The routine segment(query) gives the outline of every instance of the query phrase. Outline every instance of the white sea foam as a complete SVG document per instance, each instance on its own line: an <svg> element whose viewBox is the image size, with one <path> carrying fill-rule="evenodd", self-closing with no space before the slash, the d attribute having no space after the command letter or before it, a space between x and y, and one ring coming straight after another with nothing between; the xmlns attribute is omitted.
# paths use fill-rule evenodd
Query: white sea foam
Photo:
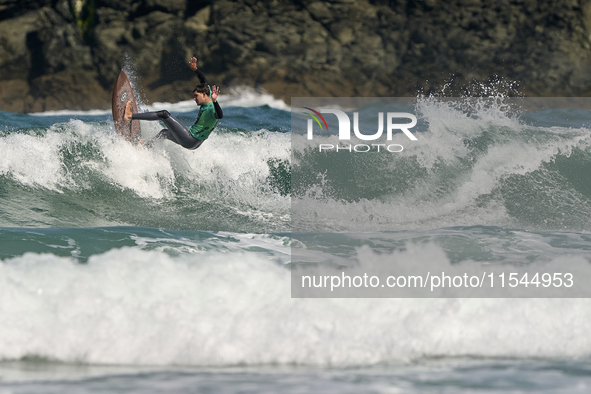
<svg viewBox="0 0 591 394"><path fill-rule="evenodd" d="M491 194L503 187L505 181L511 177L528 175L535 171L544 170L544 165L553 162L558 155L569 156L575 148L588 149L591 139L587 128L549 127L537 127L525 125L515 117L508 114L502 102L489 106L477 102L470 107L471 113L467 113L465 107L457 107L458 100L452 102L429 99L417 102L417 115L429 125L427 131L416 133L418 141L410 141L401 133L395 134L389 144L401 144L405 149L399 153L391 153L382 149L381 155L392 159L380 161L378 166L370 167L371 161L363 162L364 153L354 153L359 162L355 168L357 180L363 178L362 171L394 174L399 163L417 160L412 166L419 178L411 181L414 186L403 192L397 191L371 199L360 198L353 202L333 196L332 189L338 180L330 178L330 174L318 169L316 184L310 188L305 196L294 197L294 224L308 230L365 231L391 230L486 224L501 226L512 225L516 223L507 211L505 202L498 198L488 198ZM339 145L338 136L315 136L313 145L302 135L292 134L293 147L298 151L309 145L317 150L319 144ZM551 192L555 199L572 202L573 207L579 206L583 215L587 211L576 195L562 185L553 185ZM365 144L368 142L352 138L347 144ZM484 148L475 148L475 144L482 144ZM380 182L379 176L374 176L375 182Z"/></svg>
<svg viewBox="0 0 591 394"><path fill-rule="evenodd" d="M586 333L591 320L589 299L290 299L290 272L283 266L253 252L221 251L171 257L161 252L124 248L91 257L87 264L78 264L67 258L29 253L1 262L0 272L0 359L19 359L26 356L36 356L68 362L106 364L225 366L236 365L289 364L332 366L369 365L392 362L408 362L426 357L458 357L462 356L523 358L538 357L585 357L591 355L591 341ZM369 267L374 259L392 259L449 264L444 252L435 244L379 256L369 250L360 250L357 257L362 265Z"/></svg>
<svg viewBox="0 0 591 394"><path fill-rule="evenodd" d="M262 130L251 134L213 134L198 151L189 151L167 141L156 141L153 150L141 145L136 146L127 142L113 132L112 126L89 124L75 119L68 122L52 125L43 135L11 134L1 137L0 152L0 175L11 177L24 186L45 188L56 191L90 189L100 178L123 189L131 190L140 197L158 199L169 198L179 191L179 179L207 188L212 194L208 198L213 200L224 196L233 201L241 202L240 206L246 206L255 208L281 206L284 212L289 205L288 197L278 197L263 188L270 174L268 161L273 159L290 161L289 135ZM142 122L144 141L153 137L162 127L155 122ZM96 175L89 183L88 173ZM75 160L66 158L74 154ZM87 146L82 151L80 145Z"/></svg>
<svg viewBox="0 0 591 394"><path fill-rule="evenodd" d="M271 94L257 91L251 88L234 88L227 94L220 94L218 98L219 104L225 108L230 107L255 107L267 105L272 108L289 111L290 107L283 100L274 98ZM176 103L158 102L154 102L153 104L144 106L144 109L150 111L160 110L164 108L172 112L188 112L196 110L197 106L193 100L189 100Z"/></svg>
<svg viewBox="0 0 591 394"><path fill-rule="evenodd" d="M290 107L282 100L276 98L268 93L258 91L251 88L233 88L226 94L220 94L218 100L223 108L234 107L255 107L267 105L272 108L289 111ZM192 99L175 103L161 102L155 102L149 105L138 103L143 111L155 111L165 109L171 112L189 112L197 110L198 107ZM66 110L47 111L28 114L35 116L91 116L110 115L112 110L100 110L98 109L85 111L77 110Z"/></svg>
<svg viewBox="0 0 591 394"><path fill-rule="evenodd" d="M71 180L66 169L62 166L60 158L60 148L64 139L57 133L51 132L42 137L24 134L12 134L2 137L2 143L0 147L0 174L7 176L28 187L41 187L56 191L59 185L66 185L71 184Z"/></svg>
<svg viewBox="0 0 591 394"><path fill-rule="evenodd" d="M98 109L90 110L68 110L67 109L63 110L45 111L43 112L29 113L29 115L34 116L94 116L109 115L113 112L110 110L102 110Z"/></svg>

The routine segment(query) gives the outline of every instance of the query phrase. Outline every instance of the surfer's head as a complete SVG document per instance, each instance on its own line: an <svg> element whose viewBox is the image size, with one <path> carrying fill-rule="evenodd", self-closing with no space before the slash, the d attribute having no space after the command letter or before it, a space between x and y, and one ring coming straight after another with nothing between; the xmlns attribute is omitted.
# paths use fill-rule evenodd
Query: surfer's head
<svg viewBox="0 0 591 394"><path fill-rule="evenodd" d="M198 105L204 104L205 103L211 101L210 94L210 90L208 85L203 83L202 84L198 84L193 91L193 98Z"/></svg>

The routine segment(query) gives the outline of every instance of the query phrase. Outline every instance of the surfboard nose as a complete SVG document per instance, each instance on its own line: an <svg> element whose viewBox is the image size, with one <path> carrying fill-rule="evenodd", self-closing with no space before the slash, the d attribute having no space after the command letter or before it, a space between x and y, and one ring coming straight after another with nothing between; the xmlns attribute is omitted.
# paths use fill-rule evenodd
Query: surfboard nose
<svg viewBox="0 0 591 394"><path fill-rule="evenodd" d="M121 71L114 85L112 96L112 113L116 132L124 137L129 141L133 141L141 131L140 122L138 121L131 121L125 120L125 110L128 102L131 102L131 109L133 113L137 113L138 111L137 105L132 87L128 77L124 70Z"/></svg>

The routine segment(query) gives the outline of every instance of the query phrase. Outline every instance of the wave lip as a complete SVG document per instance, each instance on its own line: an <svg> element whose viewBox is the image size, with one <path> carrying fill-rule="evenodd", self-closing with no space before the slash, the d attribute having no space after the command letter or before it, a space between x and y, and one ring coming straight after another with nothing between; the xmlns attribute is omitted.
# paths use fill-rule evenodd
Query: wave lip
<svg viewBox="0 0 591 394"><path fill-rule="evenodd" d="M391 140L379 140L382 145L395 144L404 148L394 153L369 147L376 142L354 137L348 140L339 141L338 127L333 127L334 116L326 117L332 135L318 133L310 140L300 132L306 130L307 117L292 114L292 127L300 131L292 133L292 187L294 231L386 231L479 225L504 226L535 229L590 230L591 226L585 219L591 215L591 189L584 180L591 161L591 141L588 118L583 111L566 108L555 108L532 111L522 111L500 99L461 98L457 99L420 98L414 106L400 107L371 102L358 109L360 126L368 135L376 129L376 114L394 109L416 113L418 123L415 131L418 141L410 141L400 132L394 133ZM361 146L360 151L354 151L356 146ZM320 151L321 143L326 149Z"/></svg>

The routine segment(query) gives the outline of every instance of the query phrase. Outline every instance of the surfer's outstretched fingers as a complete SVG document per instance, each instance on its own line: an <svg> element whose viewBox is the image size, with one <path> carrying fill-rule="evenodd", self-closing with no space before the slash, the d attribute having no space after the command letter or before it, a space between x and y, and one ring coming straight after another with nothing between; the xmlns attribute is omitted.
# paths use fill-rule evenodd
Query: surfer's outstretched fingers
<svg viewBox="0 0 591 394"><path fill-rule="evenodd" d="M132 120L132 116L133 114L131 108L131 101L128 101L126 104L124 116L124 119L129 121Z"/></svg>
<svg viewBox="0 0 591 394"><path fill-rule="evenodd" d="M190 60L189 65L189 66L194 72L197 68L197 59L196 57L192 57Z"/></svg>

